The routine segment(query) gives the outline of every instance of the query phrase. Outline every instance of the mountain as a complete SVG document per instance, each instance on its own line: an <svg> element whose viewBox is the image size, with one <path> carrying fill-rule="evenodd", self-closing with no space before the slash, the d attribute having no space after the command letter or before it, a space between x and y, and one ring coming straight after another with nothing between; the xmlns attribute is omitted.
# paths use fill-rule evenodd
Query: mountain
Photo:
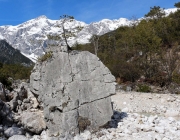
<svg viewBox="0 0 180 140"><path fill-rule="evenodd" d="M0 40L0 62L7 64L22 64L26 66L29 66L33 64L33 62L28 58L21 54L19 50L15 49L4 40Z"/></svg>
<svg viewBox="0 0 180 140"><path fill-rule="evenodd" d="M57 43L64 45L64 41L61 36L62 36L62 28L59 28L62 22L62 20L53 20L49 19L45 16L40 16L40 17L33 19L23 23L16 26L7 25L5 26L0 26L0 38L6 39L9 44L16 49L20 50L22 54L29 58L35 62L38 56L42 55L44 51L43 50L49 45L49 41L48 37L51 36L59 36L61 37ZM89 43L89 39L91 38L92 34L101 35L114 30L121 26L129 26L135 21L122 18L113 20L105 19L104 19L98 22L95 22L88 24L85 23L80 21L74 20L65 24L65 28L68 32L68 42L70 46L74 46L72 45L76 43L82 44ZM172 9L166 9L165 11L167 16L170 12L174 12L178 9L174 8L170 8ZM139 19L140 20L143 18Z"/></svg>
<svg viewBox="0 0 180 140"><path fill-rule="evenodd" d="M50 36L57 35L62 35L62 29L58 27L61 23L61 20L51 20L49 19L45 16L40 16L40 17L33 19L19 25L15 26L7 25L9 26L0 26L0 38L1 36L8 41L9 45L10 44L16 49L20 50L22 54L26 56L32 60L35 61L38 56L42 55L44 47L45 49L48 45L48 35L52 35ZM89 25L83 22L75 20L73 22L69 22L65 25L65 29L72 32L74 34L69 37L68 38L68 42L71 46L76 42L80 43L81 44L88 43L90 38L92 34L96 34L101 35L108 32L116 29L120 26L128 25L132 22L124 18L121 18L117 20L113 20L105 19L101 21L92 23L90 24ZM63 43L63 40L61 40L61 43Z"/></svg>

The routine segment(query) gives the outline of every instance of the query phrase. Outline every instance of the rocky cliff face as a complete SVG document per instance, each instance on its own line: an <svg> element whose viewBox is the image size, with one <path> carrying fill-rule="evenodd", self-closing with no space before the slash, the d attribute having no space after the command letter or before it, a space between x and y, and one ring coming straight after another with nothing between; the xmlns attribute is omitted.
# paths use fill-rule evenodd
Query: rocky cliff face
<svg viewBox="0 0 180 140"><path fill-rule="evenodd" d="M57 136L59 135L63 137L66 133L73 135L78 133L86 129L93 129L98 128L106 124L110 120L113 113L110 96L115 93L115 87L114 83L115 79L111 74L107 67L105 67L99 59L94 55L88 52L81 52L73 51L69 53L63 52L57 51L59 52L53 52L52 58L44 62L37 63L31 75L30 81L31 85L31 90L38 98L39 102L43 105L45 120L46 121L50 136Z"/></svg>

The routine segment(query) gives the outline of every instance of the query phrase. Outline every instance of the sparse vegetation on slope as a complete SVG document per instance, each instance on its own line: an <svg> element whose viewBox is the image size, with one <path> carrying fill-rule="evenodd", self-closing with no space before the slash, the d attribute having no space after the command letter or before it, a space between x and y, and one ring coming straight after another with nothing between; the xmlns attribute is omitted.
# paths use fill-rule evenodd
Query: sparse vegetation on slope
<svg viewBox="0 0 180 140"><path fill-rule="evenodd" d="M4 52L0 54L0 62L7 64L21 64L26 66L30 66L34 64L30 59L21 54L19 50L15 49L9 44L5 41L7 40L0 40L0 52Z"/></svg>
<svg viewBox="0 0 180 140"><path fill-rule="evenodd" d="M15 80L20 79L29 79L30 77L31 71L33 67L34 66L29 67L18 64L4 64L0 63L0 82L3 83L4 86L5 84L6 88L11 89L11 80L9 80L9 76L10 77Z"/></svg>
<svg viewBox="0 0 180 140"><path fill-rule="evenodd" d="M4 84L2 85L5 85L5 87L11 90L11 84L12 84L8 77L10 77L16 80L17 79L29 79L30 74L34 64L31 60L27 58L23 55L19 52L21 51L15 49L11 46L4 40L0 40L0 50L2 53L0 55L0 82Z"/></svg>
<svg viewBox="0 0 180 140"><path fill-rule="evenodd" d="M40 62L43 62L53 57L51 56L53 55L51 51L47 52L45 54L38 58L39 63Z"/></svg>

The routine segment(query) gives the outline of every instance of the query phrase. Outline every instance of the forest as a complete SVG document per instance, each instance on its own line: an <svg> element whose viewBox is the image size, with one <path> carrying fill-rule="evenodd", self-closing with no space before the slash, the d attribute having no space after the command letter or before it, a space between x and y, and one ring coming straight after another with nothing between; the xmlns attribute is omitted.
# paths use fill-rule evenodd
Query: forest
<svg viewBox="0 0 180 140"><path fill-rule="evenodd" d="M150 11L146 14L142 20L138 20L134 19L131 26L124 26L120 27L116 30L101 36L93 35L91 39L90 38L91 43L83 45L79 44L76 44L74 49L81 50L86 50L91 52L97 55L104 64L109 68L112 73L116 78L118 83L135 82L141 81L145 83L151 84L163 87L166 86L168 87L171 83L180 84L180 34L180 11L179 9L174 13L169 14L171 15L165 16L164 9L158 6L153 6L155 7L150 7ZM180 8L180 2L175 3L175 7Z"/></svg>
<svg viewBox="0 0 180 140"><path fill-rule="evenodd" d="M21 64L4 64L0 62L0 81L7 89L12 90L11 86L13 82L13 80L24 79L29 79L33 65L29 66L25 66Z"/></svg>

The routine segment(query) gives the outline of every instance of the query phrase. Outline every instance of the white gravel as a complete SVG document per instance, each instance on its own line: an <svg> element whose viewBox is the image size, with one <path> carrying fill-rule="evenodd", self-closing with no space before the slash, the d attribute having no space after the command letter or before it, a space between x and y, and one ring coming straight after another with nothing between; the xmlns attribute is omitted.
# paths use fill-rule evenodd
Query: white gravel
<svg viewBox="0 0 180 140"><path fill-rule="evenodd" d="M162 94L148 93L126 92L119 92L112 96L112 100L114 109L114 114L110 123L114 128L102 129L95 132L91 132L86 130L79 135L77 135L73 138L68 138L68 140L180 140L180 95L170 94ZM30 140L40 140L38 139L44 140L49 139L46 131L42 131L44 132L39 136L35 136Z"/></svg>
<svg viewBox="0 0 180 140"><path fill-rule="evenodd" d="M180 140L180 95L168 94L143 93L131 92L132 93L122 92L118 92L116 95L112 96L112 100L114 108L116 111L114 118L119 118L119 122L117 128L102 129L95 133L91 133L87 130L83 133L74 137L74 140ZM125 113L119 113L123 111Z"/></svg>

